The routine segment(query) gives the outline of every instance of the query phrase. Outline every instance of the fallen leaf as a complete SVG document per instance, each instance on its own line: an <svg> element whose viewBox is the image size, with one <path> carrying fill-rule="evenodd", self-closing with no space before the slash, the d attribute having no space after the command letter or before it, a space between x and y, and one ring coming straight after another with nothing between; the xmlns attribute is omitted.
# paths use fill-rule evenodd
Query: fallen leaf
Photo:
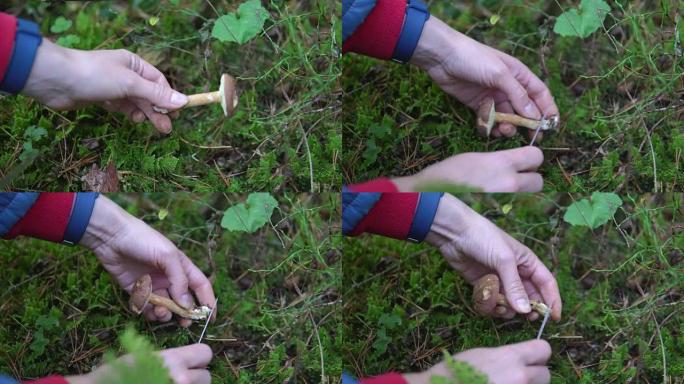
<svg viewBox="0 0 684 384"><path fill-rule="evenodd" d="M117 171L114 163L110 163L106 168L102 170L95 164L93 164L92 169L81 178L84 183L83 189L87 191L100 192L106 193L119 191L119 181Z"/></svg>

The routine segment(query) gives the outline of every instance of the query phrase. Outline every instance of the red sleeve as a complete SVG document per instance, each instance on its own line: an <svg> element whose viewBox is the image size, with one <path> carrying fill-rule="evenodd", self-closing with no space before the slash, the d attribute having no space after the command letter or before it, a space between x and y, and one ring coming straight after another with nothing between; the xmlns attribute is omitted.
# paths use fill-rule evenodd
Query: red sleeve
<svg viewBox="0 0 684 384"><path fill-rule="evenodd" d="M407 238L415 213L419 198L420 193L384 193L378 201L369 212L367 216L363 218L349 235L356 236L365 232L372 233L403 240Z"/></svg>
<svg viewBox="0 0 684 384"><path fill-rule="evenodd" d="M371 378L362 379L359 384L408 384L403 377L403 376L397 373L390 373Z"/></svg>
<svg viewBox="0 0 684 384"><path fill-rule="evenodd" d="M352 35L343 43L343 52L354 52L373 57L386 60L391 59L395 48L400 36L404 21L406 8L407 4L406 0L377 0L376 6L368 15L365 20Z"/></svg>
<svg viewBox="0 0 684 384"><path fill-rule="evenodd" d="M0 12L0 84L4 78L7 68L9 65L13 52L17 25L17 21L15 17L5 13Z"/></svg>
<svg viewBox="0 0 684 384"><path fill-rule="evenodd" d="M351 185L347 188L352 192L399 192L399 191L395 184L390 180L386 178L379 178L364 183Z"/></svg>
<svg viewBox="0 0 684 384"><path fill-rule="evenodd" d="M67 380L64 377L60 376L52 376L48 377L32 381L26 381L23 383L38 384L69 384Z"/></svg>
<svg viewBox="0 0 684 384"><path fill-rule="evenodd" d="M64 234L70 218L75 197L75 193L42 193L23 218L18 221L6 237L10 239L19 236L29 236L55 242L60 242L64 239Z"/></svg>

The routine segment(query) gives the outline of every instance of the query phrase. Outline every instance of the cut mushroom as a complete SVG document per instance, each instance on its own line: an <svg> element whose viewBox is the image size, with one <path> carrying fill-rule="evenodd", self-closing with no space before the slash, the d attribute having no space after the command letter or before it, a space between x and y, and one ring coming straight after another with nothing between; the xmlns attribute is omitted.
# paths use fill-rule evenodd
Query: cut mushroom
<svg viewBox="0 0 684 384"><path fill-rule="evenodd" d="M500 281L498 276L494 274L487 274L476 281L474 285L473 296L475 311L482 315L489 315L494 311L497 306L511 308L504 295L500 293ZM533 310L543 316L551 309L542 302L535 300L530 300L530 304Z"/></svg>
<svg viewBox="0 0 684 384"><path fill-rule="evenodd" d="M528 119L515 114L504 113L495 111L495 104L493 98L485 98L482 101L478 109L477 118L478 129L485 130L486 136L489 137L494 124L503 122L512 124L516 126L520 126L535 130L539 128L542 130L548 130L556 128L559 122L558 115L551 118L543 118L540 120Z"/></svg>
<svg viewBox="0 0 684 384"><path fill-rule="evenodd" d="M188 95L188 102L180 109L184 108L204 105L220 103L222 107L225 116L230 117L233 115L239 101L237 92L236 81L234 77L224 73L220 79L219 91ZM163 113L168 113L168 110L154 106L152 107L156 112Z"/></svg>
<svg viewBox="0 0 684 384"><path fill-rule="evenodd" d="M152 283L150 274L146 274L139 278L134 285L131 295L129 303L131 311L137 314L141 314L148 303L166 308L172 312L184 318L195 320L203 320L207 318L211 312L210 308L206 306L200 306L189 310L180 306L174 301L168 298L156 294L152 292Z"/></svg>

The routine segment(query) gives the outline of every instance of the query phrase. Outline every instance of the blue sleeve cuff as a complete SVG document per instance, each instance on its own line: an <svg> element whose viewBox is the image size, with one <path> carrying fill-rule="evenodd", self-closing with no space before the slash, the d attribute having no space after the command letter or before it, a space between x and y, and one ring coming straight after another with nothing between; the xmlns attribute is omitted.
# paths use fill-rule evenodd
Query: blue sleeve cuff
<svg viewBox="0 0 684 384"><path fill-rule="evenodd" d="M40 193L30 192L12 193L6 192L4 193L0 193L0 237L6 236L11 230L25 215L30 209L38 198Z"/></svg>
<svg viewBox="0 0 684 384"><path fill-rule="evenodd" d="M349 192L348 189L343 189L342 195L343 223L343 234L346 235L353 231L361 220L368 215L370 211L380 199L382 195L381 193L373 192Z"/></svg>
<svg viewBox="0 0 684 384"><path fill-rule="evenodd" d="M42 37L40 33L38 25L34 22L22 19L17 19L17 28L13 53L4 78L0 86L0 90L8 93L15 94L19 93L24 87L30 75L38 48L42 42Z"/></svg>
<svg viewBox="0 0 684 384"><path fill-rule="evenodd" d="M343 38L343 42L353 35L360 25L362 25L366 18L376 6L376 0L343 0L342 26Z"/></svg>
<svg viewBox="0 0 684 384"><path fill-rule="evenodd" d="M9 377L0 374L0 384L17 384L19 383L15 380Z"/></svg>
<svg viewBox="0 0 684 384"><path fill-rule="evenodd" d="M79 243L88 226L95 202L99 194L94 192L85 192L76 194L71 216L64 234L63 244L75 245Z"/></svg>
<svg viewBox="0 0 684 384"><path fill-rule="evenodd" d="M430 17L429 11L425 3L420 0L406 0L408 1L404 23L399 39L393 53L393 60L402 63L407 63L412 57L422 33L424 25Z"/></svg>
<svg viewBox="0 0 684 384"><path fill-rule="evenodd" d="M358 382L350 376L345 373L343 373L342 376L342 384L358 384Z"/></svg>
<svg viewBox="0 0 684 384"><path fill-rule="evenodd" d="M411 225L407 240L415 243L419 243L423 241L429 232L435 216L440 200L444 193L440 192L426 192L420 193L419 200L416 208L416 212Z"/></svg>

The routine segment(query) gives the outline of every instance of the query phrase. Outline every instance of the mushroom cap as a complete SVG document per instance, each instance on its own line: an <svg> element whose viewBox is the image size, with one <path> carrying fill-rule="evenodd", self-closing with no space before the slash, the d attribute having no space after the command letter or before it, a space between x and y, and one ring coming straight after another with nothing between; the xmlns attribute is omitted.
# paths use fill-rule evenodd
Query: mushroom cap
<svg viewBox="0 0 684 384"><path fill-rule="evenodd" d="M494 274L487 274L476 281L473 290L473 299L476 312L482 315L490 315L497 305L499 295L500 285L499 277Z"/></svg>
<svg viewBox="0 0 684 384"><path fill-rule="evenodd" d="M238 99L236 85L236 81L233 77L229 75L224 73L221 77L220 82L219 92L221 104L225 116L229 117L233 115L238 103Z"/></svg>
<svg viewBox="0 0 684 384"><path fill-rule="evenodd" d="M479 129L484 129L488 138L495 123L495 107L494 98L488 97L483 99L478 108L477 115L478 116L477 123Z"/></svg>
<svg viewBox="0 0 684 384"><path fill-rule="evenodd" d="M131 295L129 302L130 308L134 313L139 314L143 311L149 300L150 295L152 291L152 284L151 277L148 273L139 278L135 283Z"/></svg>

